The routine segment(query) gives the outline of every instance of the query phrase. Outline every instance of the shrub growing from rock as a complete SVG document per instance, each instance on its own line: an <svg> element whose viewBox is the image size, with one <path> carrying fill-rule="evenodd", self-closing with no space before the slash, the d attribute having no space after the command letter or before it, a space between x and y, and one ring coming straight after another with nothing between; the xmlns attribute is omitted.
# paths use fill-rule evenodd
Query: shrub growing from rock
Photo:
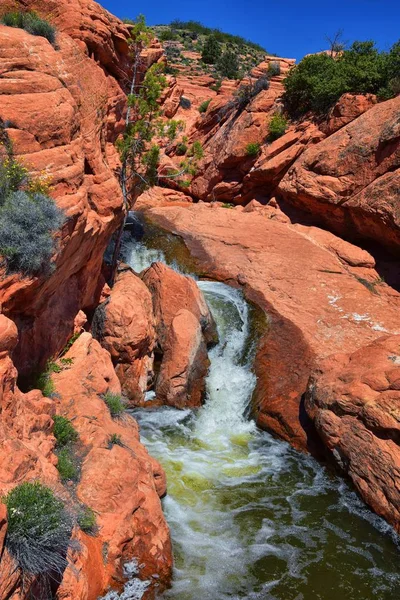
<svg viewBox="0 0 400 600"><path fill-rule="evenodd" d="M202 102L199 107L199 111L201 114L206 112L211 101L211 99Z"/></svg>
<svg viewBox="0 0 400 600"><path fill-rule="evenodd" d="M78 524L82 531L88 534L92 534L96 533L97 528L95 512L88 506L83 506L81 511L78 516Z"/></svg>
<svg viewBox="0 0 400 600"><path fill-rule="evenodd" d="M124 412L125 408L124 404L120 395L111 393L112 392L108 392L103 396L104 400L110 411L111 416L114 418L118 417Z"/></svg>
<svg viewBox="0 0 400 600"><path fill-rule="evenodd" d="M249 143L246 147L246 155L250 157L256 157L259 153L261 148L259 143Z"/></svg>
<svg viewBox="0 0 400 600"><path fill-rule="evenodd" d="M52 44L54 45L56 37L56 29L47 21L41 18L34 12L9 12L4 14L1 21L4 25L12 27L21 28L33 35L44 37Z"/></svg>
<svg viewBox="0 0 400 600"><path fill-rule="evenodd" d="M58 455L58 459L57 468L61 478L62 482L69 481L78 481L78 470L75 464L74 457L70 448L64 447L59 451Z"/></svg>
<svg viewBox="0 0 400 600"><path fill-rule="evenodd" d="M42 194L29 194L23 191L16 191L8 194L0 208L0 254L3 258L8 272L20 272L26 275L34 275L49 271L52 256L55 250L55 243L53 235L61 226L64 220L62 211L57 207L52 199Z"/></svg>
<svg viewBox="0 0 400 600"><path fill-rule="evenodd" d="M32 575L55 574L62 574L67 564L66 558L72 529L72 520L61 500L57 498L51 490L38 482L31 483L25 482L16 487L2 499L7 508L8 516L8 527L6 539L6 546L10 554L24 573Z"/></svg>
<svg viewBox="0 0 400 600"><path fill-rule="evenodd" d="M287 125L287 121L285 117L279 113L275 113L272 117L269 124L269 141L273 141L277 139L283 135L286 131Z"/></svg>
<svg viewBox="0 0 400 600"><path fill-rule="evenodd" d="M185 155L188 149L188 148L187 144L181 142L177 144L176 151L177 156L181 156Z"/></svg>
<svg viewBox="0 0 400 600"><path fill-rule="evenodd" d="M57 447L64 447L70 443L74 442L78 439L78 435L70 420L63 416L59 415L53 416L54 426L53 432L57 442Z"/></svg>

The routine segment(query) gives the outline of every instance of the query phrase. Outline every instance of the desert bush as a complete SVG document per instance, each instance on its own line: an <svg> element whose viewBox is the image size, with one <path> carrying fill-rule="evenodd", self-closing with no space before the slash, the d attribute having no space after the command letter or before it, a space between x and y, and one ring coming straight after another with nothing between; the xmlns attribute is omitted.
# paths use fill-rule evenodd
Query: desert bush
<svg viewBox="0 0 400 600"><path fill-rule="evenodd" d="M240 110L243 110L261 91L269 89L270 84L268 77L264 75L255 81L254 84L251 80L248 84L242 84L239 88L235 94L234 103Z"/></svg>
<svg viewBox="0 0 400 600"><path fill-rule="evenodd" d="M6 540L6 546L10 554L24 573L34 575L40 575L48 573L62 574L67 564L66 558L72 529L72 520L61 500L57 498L51 490L38 482L31 483L26 482L17 486L2 499L7 508L8 516L8 526Z"/></svg>
<svg viewBox="0 0 400 600"><path fill-rule="evenodd" d="M237 52L232 48L228 47L222 55L218 61L217 66L219 73L224 77L231 79L238 79L239 75L239 57Z"/></svg>
<svg viewBox="0 0 400 600"><path fill-rule="evenodd" d="M118 417L124 412L125 408L124 404L120 395L111 393L112 392L107 392L103 397L104 400L110 411L111 416L114 418Z"/></svg>
<svg viewBox="0 0 400 600"><path fill-rule="evenodd" d="M0 254L5 262L8 272L20 272L26 275L32 275L49 271L52 256L55 250L54 232L58 230L63 222L63 213L55 204L53 200L42 194L31 194L21 191L9 193L0 209Z"/></svg>
<svg viewBox="0 0 400 600"><path fill-rule="evenodd" d="M53 361L49 360L46 364L45 370L36 377L34 384L35 389L41 390L44 396L51 398L55 395L55 386L53 381L51 377L53 373L58 373L62 371L62 367Z"/></svg>
<svg viewBox="0 0 400 600"><path fill-rule="evenodd" d="M28 170L10 155L6 158L0 160L0 207L3 206L8 196L13 192L15 192L28 183Z"/></svg>
<svg viewBox="0 0 400 600"><path fill-rule="evenodd" d="M33 35L44 37L52 44L54 45L56 37L56 29L47 21L41 18L34 12L10 12L5 14L4 14L1 20L3 24L7 26L21 28Z"/></svg>
<svg viewBox="0 0 400 600"><path fill-rule="evenodd" d="M53 416L54 426L53 432L57 442L57 447L64 447L70 443L74 442L78 439L78 435L70 420L64 416L58 415Z"/></svg>
<svg viewBox="0 0 400 600"><path fill-rule="evenodd" d="M277 139L283 135L286 131L287 125L287 120L283 115L279 113L275 113L272 117L269 124L269 141L273 141Z"/></svg>
<svg viewBox="0 0 400 600"><path fill-rule="evenodd" d="M343 93L373 93L386 98L395 96L395 92L391 87L391 83L398 75L400 64L400 43L394 44L389 53L379 52L372 41L362 42L355 41L349 49L342 52L336 57L326 54L312 55L304 58L289 74L284 83L286 90L284 97L285 105L290 114L295 117L300 116L311 110L319 115L326 113Z"/></svg>
<svg viewBox="0 0 400 600"><path fill-rule="evenodd" d="M259 143L249 143L246 147L246 155L250 157L255 157L259 154L261 147Z"/></svg>
<svg viewBox="0 0 400 600"><path fill-rule="evenodd" d="M58 459L57 468L61 478L62 482L69 481L78 481L78 470L75 464L74 457L71 450L67 447L63 447L58 453Z"/></svg>
<svg viewBox="0 0 400 600"><path fill-rule="evenodd" d="M281 72L280 63L276 61L274 61L270 63L268 67L268 76L271 77L280 75Z"/></svg>
<svg viewBox="0 0 400 600"><path fill-rule="evenodd" d="M95 512L88 506L83 506L82 509L78 515L78 524L82 531L88 534L92 534L96 533L97 529L96 516Z"/></svg>
<svg viewBox="0 0 400 600"><path fill-rule="evenodd" d="M202 52L202 61L206 64L216 64L220 58L222 53L220 44L216 39L215 35L210 35L206 40L203 47Z"/></svg>
<svg viewBox="0 0 400 600"><path fill-rule="evenodd" d="M177 156L181 156L185 155L188 149L188 148L187 144L181 142L177 144L176 151Z"/></svg>
<svg viewBox="0 0 400 600"><path fill-rule="evenodd" d="M200 104L199 109L199 111L201 114L206 112L211 101L211 99L204 101Z"/></svg>
<svg viewBox="0 0 400 600"><path fill-rule="evenodd" d="M204 151L202 145L200 141L195 141L190 149L188 153L188 156L192 157L196 160L194 161L200 160L202 159L204 155Z"/></svg>

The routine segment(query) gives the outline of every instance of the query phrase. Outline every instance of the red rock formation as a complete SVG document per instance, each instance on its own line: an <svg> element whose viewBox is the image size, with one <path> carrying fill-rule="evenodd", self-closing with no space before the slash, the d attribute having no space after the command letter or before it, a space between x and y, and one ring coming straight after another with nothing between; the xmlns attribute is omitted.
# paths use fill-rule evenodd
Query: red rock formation
<svg viewBox="0 0 400 600"><path fill-rule="evenodd" d="M309 429L304 430L306 418L301 402L312 367L322 358L339 351L351 352L382 335L382 331L397 333L400 295L383 284L374 268L375 262L371 255L323 230L286 223L275 206L228 209L215 205L200 204L175 207L157 207L145 212L148 218L173 233L181 236L198 262L202 272L233 285L242 285L247 296L267 313L270 323L269 331L262 340L255 365L258 376L255 404L258 423L301 448L307 447Z"/></svg>
<svg viewBox="0 0 400 600"><path fill-rule="evenodd" d="M127 416L119 420L113 420L101 395L110 390L119 394L120 385L113 368L109 354L87 332L81 335L64 357L71 363L52 378L59 398L56 402L45 397L37 389L23 395L16 386L16 371L9 355L17 342L17 332L14 324L4 316L0 315L0 493L1 497L19 483L38 479L48 485L64 498L72 510L79 500L94 509L99 529L99 534L92 538L76 529L74 536L80 541L80 550L71 551L71 566L67 568L57 598L68 600L95 600L111 586L122 581L122 567L124 562L135 557L143 567L141 577L150 579L154 587L161 589L167 585L171 574L172 557L168 528L164 519L159 499L166 491L165 476L161 467L147 452L140 442L137 423ZM80 480L75 491L72 486L62 487L56 467L57 458L54 452L55 442L52 417L56 411L71 419L79 435L78 451L83 460ZM6 550L2 552L5 530L5 513L0 504L0 597L4 600L20 598L21 575ZM110 446L109 439L114 434L120 437L122 446ZM107 561L104 561L104 548L107 548Z"/></svg>
<svg viewBox="0 0 400 600"><path fill-rule="evenodd" d="M209 364L206 346L215 341L216 335L215 324L202 294L195 282L191 278L183 276L172 269L160 263L155 263L143 273L143 280L152 294L154 311L156 322L157 342L163 357L156 385L157 402L180 408L200 406L204 395L205 379Z"/></svg>
<svg viewBox="0 0 400 600"><path fill-rule="evenodd" d="M14 354L15 362L21 373L28 372L60 348L72 333L74 319L79 310L93 308L97 303L102 284L99 280L103 253L112 232L117 226L121 216L122 196L112 168L118 161L114 143L119 131L126 98L121 87L126 75L125 67L127 62L126 28L97 4L87 0L76 3L26 0L16 3L48 16L57 26L57 50L44 38L31 35L20 29L0 26L0 116L9 126L7 132L13 141L15 154L34 174L44 170L53 180L52 195L69 218L60 235L60 247L56 260L56 269L50 278L21 278L16 275L3 279L0 289L0 301L3 312L15 320L20 330L20 342ZM118 80L110 72L112 64L118 65L114 70Z"/></svg>
<svg viewBox="0 0 400 600"><path fill-rule="evenodd" d="M129 269L119 273L109 297L97 310L94 324L97 330L96 334L103 347L109 350L125 395L136 405L141 405L144 401L144 397L153 369L153 351L155 344L155 338L154 319L151 294L145 284Z"/></svg>
<svg viewBox="0 0 400 600"><path fill-rule="evenodd" d="M311 377L305 403L307 411L314 422L317 430L336 463L351 479L364 500L400 532L400 489L398 484L400 475L400 336L385 336L350 354L337 354L322 361Z"/></svg>
<svg viewBox="0 0 400 600"><path fill-rule="evenodd" d="M166 490L165 475L160 465L151 457L140 443L137 423L129 416L113 420L102 396L108 391L120 393L120 385L111 363L110 356L89 333L83 333L64 357L72 360L71 365L52 377L60 399L57 403L57 412L71 419L79 435L83 460L80 480L76 490L77 499L95 510L99 533L94 539L80 534L79 538L83 551L73 552L71 556L72 564L66 571L58 596L64 599L95 600L116 582L121 581L123 563L134 558L143 566L140 575L143 579L148 579L161 590L167 584L171 575L172 557L168 526L165 522L159 498ZM113 433L120 437L122 445L110 445L110 437ZM105 546L107 550L107 561L103 555Z"/></svg>

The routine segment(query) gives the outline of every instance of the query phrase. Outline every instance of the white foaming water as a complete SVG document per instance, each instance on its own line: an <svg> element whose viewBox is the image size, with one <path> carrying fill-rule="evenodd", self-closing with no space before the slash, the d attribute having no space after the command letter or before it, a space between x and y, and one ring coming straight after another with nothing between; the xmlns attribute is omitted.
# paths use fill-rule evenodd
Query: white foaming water
<svg viewBox="0 0 400 600"><path fill-rule="evenodd" d="M398 596L400 577L398 566L398 538L391 528L371 513L342 480L330 475L312 458L298 453L284 443L257 429L246 417L255 381L247 351L250 330L248 306L240 292L220 283L198 282L211 308L219 330L220 342L210 353L211 366L207 380L207 396L205 405L198 412L167 409L133 411L141 426L142 441L166 469L169 495L163 500L164 511L172 533L175 561L173 587L162 597L175 600L314 600L392 600ZM146 268L155 257L147 251L135 266ZM132 256L139 251L136 243Z"/></svg>

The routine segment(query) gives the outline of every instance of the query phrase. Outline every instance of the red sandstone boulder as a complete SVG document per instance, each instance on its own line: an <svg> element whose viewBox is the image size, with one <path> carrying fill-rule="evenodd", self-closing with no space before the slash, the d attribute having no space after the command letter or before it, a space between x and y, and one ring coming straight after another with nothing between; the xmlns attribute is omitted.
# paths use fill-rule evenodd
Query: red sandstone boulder
<svg viewBox="0 0 400 600"><path fill-rule="evenodd" d="M347 93L343 95L329 113L326 123L321 124L321 130L328 136L334 133L342 127L346 125L374 106L377 102L376 96L372 94L359 95Z"/></svg>
<svg viewBox="0 0 400 600"><path fill-rule="evenodd" d="M308 414L313 420L318 433L337 464L351 479L364 500L400 532L400 445L400 336L386 336L350 354L340 354L329 357L320 363L311 377L305 403Z"/></svg>
<svg viewBox="0 0 400 600"><path fill-rule="evenodd" d="M129 268L119 273L108 299L97 309L93 325L93 330L97 339L101 342L102 346L109 351L124 392L128 399L135 405L141 405L144 401L144 395L148 385L148 379L152 377L153 363L153 351L155 343L154 319L151 294L145 284Z"/></svg>
<svg viewBox="0 0 400 600"><path fill-rule="evenodd" d="M279 194L292 204L312 214L313 218L335 232L352 239L356 236L366 238L382 244L392 251L398 253L400 246L398 199L398 190L400 167L400 96L376 105L347 125L315 146L307 149L290 169L279 185Z"/></svg>
<svg viewBox="0 0 400 600"><path fill-rule="evenodd" d="M217 336L215 324L202 293L193 279L182 275L162 263L155 263L143 273L143 280L152 294L154 311L156 322L157 342L163 357L156 388L157 399L162 402L179 408L200 406L205 388L205 378L209 365L206 348L207 344L215 342Z"/></svg>
<svg viewBox="0 0 400 600"><path fill-rule="evenodd" d="M206 343L203 337L200 322L192 312L182 308L173 319L169 331L159 375L157 381L157 400L164 404L179 408L196 407L201 406L204 393L204 383L209 365Z"/></svg>

